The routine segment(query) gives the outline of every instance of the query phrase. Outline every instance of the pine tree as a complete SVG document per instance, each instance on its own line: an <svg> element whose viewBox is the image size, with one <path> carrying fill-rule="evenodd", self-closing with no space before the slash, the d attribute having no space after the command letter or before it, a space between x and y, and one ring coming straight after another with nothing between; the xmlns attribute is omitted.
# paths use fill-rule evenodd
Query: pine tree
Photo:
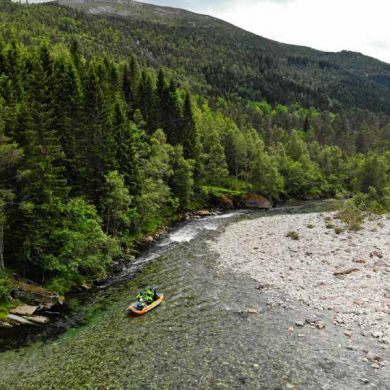
<svg viewBox="0 0 390 390"><path fill-rule="evenodd" d="M154 91L153 85L150 76L143 70L138 88L137 99L137 107L140 109L144 119L146 122L146 126L148 134L151 135L156 130L155 126L156 120L155 104Z"/></svg>
<svg viewBox="0 0 390 390"><path fill-rule="evenodd" d="M184 157L187 159L196 159L199 154L199 140L195 123L192 108L191 100L190 95L186 93L183 106L182 125L182 133L181 135L182 139L181 144L183 145Z"/></svg>
<svg viewBox="0 0 390 390"><path fill-rule="evenodd" d="M181 210L185 210L189 206L193 193L194 182L193 178L194 162L193 160L185 160L183 153L183 149L181 145L177 145L179 146L174 147L172 157L172 166L174 174L171 178L170 183L170 188L171 186L173 196L178 200L179 208Z"/></svg>
<svg viewBox="0 0 390 390"><path fill-rule="evenodd" d="M52 104L54 117L53 120L53 127L56 131L59 137L65 156L64 163L66 170L66 177L69 182L80 183L81 179L77 167L78 154L77 147L78 138L80 135L82 96L80 81L78 75L77 70L69 58L59 57L54 64L53 79L52 83L53 87L53 97Z"/></svg>
<svg viewBox="0 0 390 390"><path fill-rule="evenodd" d="M14 175L9 173L10 169L14 167L22 157L22 150L9 138L4 135L4 125L2 119L2 104L4 103L0 98L0 174L1 178L0 185L0 271L4 270L5 266L4 257L4 232L7 221L7 208L12 201L14 197L13 189L11 185L11 177Z"/></svg>

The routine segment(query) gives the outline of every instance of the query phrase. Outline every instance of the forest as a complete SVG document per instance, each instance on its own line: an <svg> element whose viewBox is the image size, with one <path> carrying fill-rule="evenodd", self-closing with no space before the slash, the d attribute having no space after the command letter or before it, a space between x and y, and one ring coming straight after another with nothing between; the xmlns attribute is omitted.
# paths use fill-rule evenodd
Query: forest
<svg viewBox="0 0 390 390"><path fill-rule="evenodd" d="M28 41L19 38L29 30L12 29L8 20L8 26L0 40L0 275L0 300L7 301L10 289L8 274L15 272L62 294L88 281L104 277L113 260L129 252L137 239L152 232L177 213L207 206L213 196L223 193L256 192L275 202L290 199L353 198L355 206L380 212L390 211L390 122L387 113L370 111L366 108L347 107L333 111L310 106L298 101L283 104L229 94L201 93L175 74L174 69L147 64L134 53L121 56L105 51L99 53L87 48L79 34L70 34L65 41L53 42L51 38ZM1 20L13 12L29 13L28 6L8 4L1 14Z"/></svg>

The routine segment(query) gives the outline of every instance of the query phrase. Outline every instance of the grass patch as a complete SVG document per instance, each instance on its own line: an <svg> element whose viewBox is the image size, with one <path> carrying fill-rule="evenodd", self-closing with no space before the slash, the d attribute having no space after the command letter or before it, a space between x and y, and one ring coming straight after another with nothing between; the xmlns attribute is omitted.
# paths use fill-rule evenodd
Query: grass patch
<svg viewBox="0 0 390 390"><path fill-rule="evenodd" d="M360 210L353 202L349 201L350 202L346 202L343 208L337 215L340 220L347 225L348 229L353 231L357 231L361 230L366 217L366 213Z"/></svg>
<svg viewBox="0 0 390 390"><path fill-rule="evenodd" d="M11 309L16 306L16 303L12 301L8 301L4 302L0 302L0 321L4 321L7 320L7 316L9 313L10 309Z"/></svg>
<svg viewBox="0 0 390 390"><path fill-rule="evenodd" d="M299 240L300 238L299 233L295 231L291 231L287 233L286 236L287 237L291 238L293 240Z"/></svg>
<svg viewBox="0 0 390 390"><path fill-rule="evenodd" d="M345 230L344 228L340 227L335 227L335 229L334 229L336 234L338 234L338 235L344 232Z"/></svg>

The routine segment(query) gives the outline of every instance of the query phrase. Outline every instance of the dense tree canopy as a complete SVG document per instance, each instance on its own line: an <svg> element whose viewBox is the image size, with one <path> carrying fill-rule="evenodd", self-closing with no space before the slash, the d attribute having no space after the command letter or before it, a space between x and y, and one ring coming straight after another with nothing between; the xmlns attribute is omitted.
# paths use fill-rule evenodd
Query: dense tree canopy
<svg viewBox="0 0 390 390"><path fill-rule="evenodd" d="M390 206L390 129L388 116L354 108L337 112L323 111L298 104L270 104L264 100L246 100L228 94L225 98L192 94L188 84L177 79L173 72L147 67L128 54L126 58L108 52L100 56L76 34L71 38L50 43L50 27L45 33L48 39L32 40L16 21L8 24L0 43L0 272L5 266L62 292L86 280L103 276L112 260L130 245L132 238L148 233L170 215L208 202L207 192L214 186L227 191L255 191L277 201L289 198L307 199L358 194L359 201L383 211ZM90 20L72 10L74 19L61 17L61 31L75 31ZM9 21L14 13L28 18L30 9L8 3ZM48 17L52 8L48 7L41 11ZM65 11L54 8L54 18ZM106 33L117 44L115 32ZM3 6L0 20L6 19ZM97 21L92 30L105 21ZM214 70L215 77L223 77Z"/></svg>

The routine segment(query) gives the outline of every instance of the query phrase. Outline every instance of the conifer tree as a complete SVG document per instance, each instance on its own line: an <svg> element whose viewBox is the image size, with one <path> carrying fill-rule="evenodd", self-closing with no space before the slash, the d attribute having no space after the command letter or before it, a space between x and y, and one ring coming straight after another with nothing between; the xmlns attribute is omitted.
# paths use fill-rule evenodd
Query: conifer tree
<svg viewBox="0 0 390 390"><path fill-rule="evenodd" d="M178 200L179 208L181 210L185 210L190 204L193 193L194 182L193 177L194 164L194 160L185 160L183 153L183 149L181 145L177 145L173 150L172 157L172 166L174 174L171 178L170 183L172 191L173 197Z"/></svg>

